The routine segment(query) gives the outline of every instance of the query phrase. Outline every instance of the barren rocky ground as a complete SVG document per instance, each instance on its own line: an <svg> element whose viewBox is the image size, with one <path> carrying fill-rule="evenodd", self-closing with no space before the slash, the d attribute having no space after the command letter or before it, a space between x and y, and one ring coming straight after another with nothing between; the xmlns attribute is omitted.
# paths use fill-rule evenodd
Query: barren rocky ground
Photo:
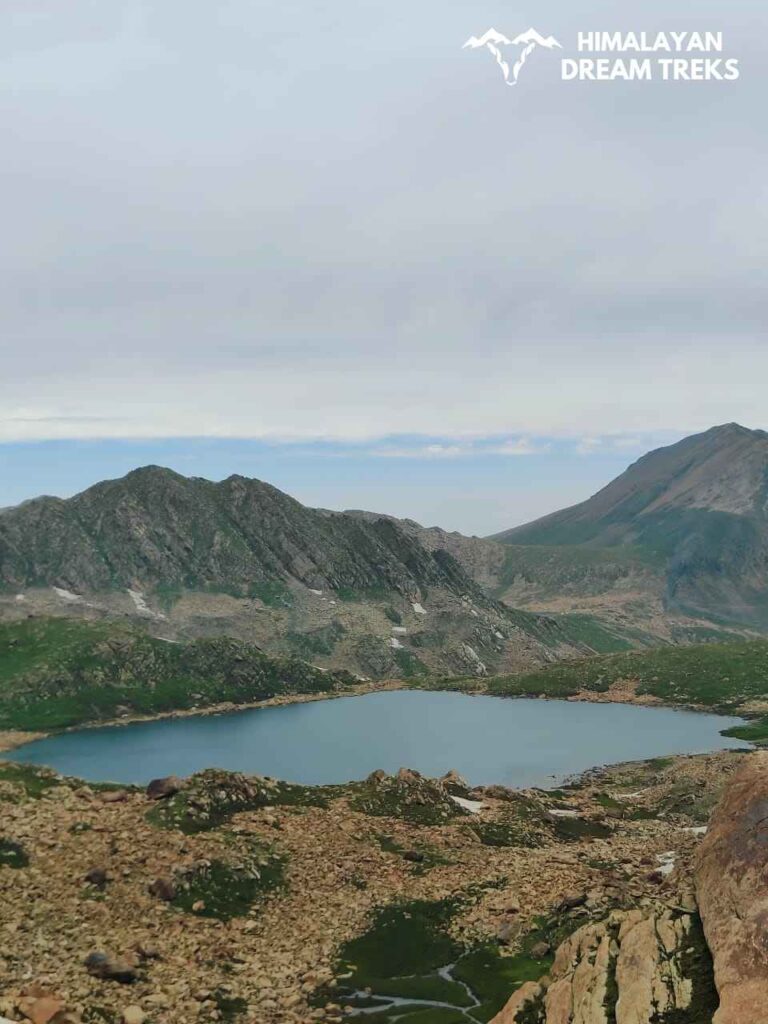
<svg viewBox="0 0 768 1024"><path fill-rule="evenodd" d="M567 934L618 911L663 914L666 907L681 907L695 919L691 864L722 786L747 755L725 753L623 765L594 772L558 792L516 792L497 787L469 791L456 777L434 783L406 770L394 779L381 773L350 787L304 788L218 772L205 773L148 797L144 791L96 787L13 764L0 766L0 1011L8 1020L81 1024L230 1020L248 1024L287 1024L340 1020L377 1008L374 1020L425 1024L491 1020L521 983L535 980L550 968L555 947ZM393 934L404 949L414 942L423 961L404 971L381 956ZM437 969L458 961L449 985Z"/></svg>

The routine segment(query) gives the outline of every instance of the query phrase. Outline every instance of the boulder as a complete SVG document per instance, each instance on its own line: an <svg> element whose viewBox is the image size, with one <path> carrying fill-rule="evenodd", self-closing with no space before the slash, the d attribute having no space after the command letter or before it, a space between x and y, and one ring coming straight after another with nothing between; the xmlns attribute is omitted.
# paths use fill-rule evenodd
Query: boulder
<svg viewBox="0 0 768 1024"><path fill-rule="evenodd" d="M149 782L146 790L146 794L150 799L157 800L167 798L173 796L181 790L183 783L181 779L175 776L169 776L167 777L154 779Z"/></svg>
<svg viewBox="0 0 768 1024"><path fill-rule="evenodd" d="M107 953L99 951L89 954L85 961L85 966L88 973L95 977L118 982L124 984L129 984L135 981L137 976L135 967L126 959L112 956Z"/></svg>
<svg viewBox="0 0 768 1024"><path fill-rule="evenodd" d="M175 899L177 892L177 888L173 880L168 877L159 877L148 886L148 890L151 895L165 902L170 902Z"/></svg>
<svg viewBox="0 0 768 1024"><path fill-rule="evenodd" d="M768 751L750 754L745 764L729 781L713 814L708 831L699 848L694 872L698 900L705 934L714 962L715 981L720 999L720 1006L713 1019L714 1024L764 1024L768 1015L768 854Z"/></svg>
<svg viewBox="0 0 768 1024"><path fill-rule="evenodd" d="M84 877L84 879L87 883L102 889L108 883L108 874L105 868L95 867L89 870Z"/></svg>
<svg viewBox="0 0 768 1024"><path fill-rule="evenodd" d="M23 997L19 1004L19 1010L31 1024L49 1024L64 1008L63 1000L52 994L45 994L37 997L33 996Z"/></svg>
<svg viewBox="0 0 768 1024"><path fill-rule="evenodd" d="M132 1005L127 1007L122 1013L122 1024L144 1024L146 1018L146 1014L140 1006L136 1005Z"/></svg>

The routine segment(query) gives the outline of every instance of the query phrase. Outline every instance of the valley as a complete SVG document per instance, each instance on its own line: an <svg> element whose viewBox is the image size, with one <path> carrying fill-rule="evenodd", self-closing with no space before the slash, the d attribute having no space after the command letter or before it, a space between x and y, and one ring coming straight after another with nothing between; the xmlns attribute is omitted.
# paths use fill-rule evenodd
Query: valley
<svg viewBox="0 0 768 1024"><path fill-rule="evenodd" d="M237 476L217 483L149 466L66 499L43 497L0 512L0 751L0 901L0 1020L31 1024L309 1024L350 1020L401 1024L709 1024L720 1002L722 1024L763 1024L750 1014L767 993L746 951L764 936L758 883L765 856L750 824L764 805L768 728L768 643L764 613L768 588L768 435L730 424L648 454L586 503L490 538L467 537L372 512L310 509L265 483Z"/></svg>

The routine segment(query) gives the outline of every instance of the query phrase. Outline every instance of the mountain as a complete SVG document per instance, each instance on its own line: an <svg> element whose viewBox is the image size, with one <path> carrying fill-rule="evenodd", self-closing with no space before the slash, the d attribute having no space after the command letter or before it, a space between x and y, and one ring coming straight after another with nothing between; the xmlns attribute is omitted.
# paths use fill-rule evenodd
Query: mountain
<svg viewBox="0 0 768 1024"><path fill-rule="evenodd" d="M517 562L524 563L528 552L528 573L533 579L547 563L572 572L571 591L585 593L591 573L599 577L608 565L616 580L634 578L646 592L657 590L665 612L763 629L768 627L768 433L727 423L645 455L611 483L585 502L498 535L491 539L512 546L513 554L507 556L506 573L509 580Z"/></svg>
<svg viewBox="0 0 768 1024"><path fill-rule="evenodd" d="M135 618L166 638L229 635L261 644L270 654L300 656L329 668L347 668L367 676L409 676L435 672L479 675L538 664L577 649L551 620L515 611L489 597L444 547L422 545L416 533L388 517L355 515L308 508L269 484L236 475L217 483L149 465L120 479L102 482L69 499L43 497L3 512L0 522L0 618L42 613L82 617L117 616Z"/></svg>

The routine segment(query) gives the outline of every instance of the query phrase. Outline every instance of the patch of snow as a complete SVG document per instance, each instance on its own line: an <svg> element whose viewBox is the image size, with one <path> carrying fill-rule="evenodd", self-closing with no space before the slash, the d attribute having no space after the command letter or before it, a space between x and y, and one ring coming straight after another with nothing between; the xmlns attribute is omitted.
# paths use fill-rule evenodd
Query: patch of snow
<svg viewBox="0 0 768 1024"><path fill-rule="evenodd" d="M548 813L553 817L574 819L579 817L579 813L578 810L572 809L549 809Z"/></svg>
<svg viewBox="0 0 768 1024"><path fill-rule="evenodd" d="M317 596L322 596L323 592L324 591L316 589L310 588L308 588L309 592Z"/></svg>
<svg viewBox="0 0 768 1024"><path fill-rule="evenodd" d="M499 630L495 630L494 632L494 636L498 639L504 640L504 636Z"/></svg>
<svg viewBox="0 0 768 1024"><path fill-rule="evenodd" d="M667 851L667 852L657 855L656 859L659 865L659 873L666 877L671 874L674 869L677 857L676 851Z"/></svg>
<svg viewBox="0 0 768 1024"><path fill-rule="evenodd" d="M467 799L452 795L451 798L454 802L472 814L480 814L484 806L482 802L469 800Z"/></svg>
<svg viewBox="0 0 768 1024"><path fill-rule="evenodd" d="M412 606L414 613L421 615L426 615L427 611L424 608L421 603L417 602L412 602Z"/></svg>
<svg viewBox="0 0 768 1024"><path fill-rule="evenodd" d="M26 598L24 594L17 594L14 600L18 603L22 603L26 601Z"/></svg>
<svg viewBox="0 0 768 1024"><path fill-rule="evenodd" d="M391 637L389 640L389 646L394 649L403 649L404 646L397 637Z"/></svg>
<svg viewBox="0 0 768 1024"><path fill-rule="evenodd" d="M619 801L624 800L630 800L642 795L646 790L639 790L629 793L616 793L612 794L613 798Z"/></svg>
<svg viewBox="0 0 768 1024"><path fill-rule="evenodd" d="M392 626L392 632L394 633L403 635L407 634L407 628L398 626Z"/></svg>
<svg viewBox="0 0 768 1024"><path fill-rule="evenodd" d="M470 610L470 614L474 616L475 617L479 617L479 615L477 611L473 608L471 609Z"/></svg>
<svg viewBox="0 0 768 1024"><path fill-rule="evenodd" d="M165 615L155 612L148 606L144 597L143 592L130 589L126 590L133 602L137 612L158 619L166 619Z"/></svg>
<svg viewBox="0 0 768 1024"><path fill-rule="evenodd" d="M56 595L66 601L72 603L83 601L82 597L68 590L54 586L52 588Z"/></svg>
<svg viewBox="0 0 768 1024"><path fill-rule="evenodd" d="M142 613L151 615L152 611L146 603L145 599L142 592L130 589L126 591L131 598L137 611Z"/></svg>
<svg viewBox="0 0 768 1024"><path fill-rule="evenodd" d="M465 654L475 667L476 671L480 674L484 675L487 670L486 666L482 661L476 651L467 643L462 643L461 647Z"/></svg>
<svg viewBox="0 0 768 1024"><path fill-rule="evenodd" d="M682 831L695 835L702 836L706 834L708 830L708 826L703 825L701 826L689 827L685 827Z"/></svg>
<svg viewBox="0 0 768 1024"><path fill-rule="evenodd" d="M158 637L157 639L167 643L175 644L179 644L182 642L180 641L163 637Z"/></svg>

